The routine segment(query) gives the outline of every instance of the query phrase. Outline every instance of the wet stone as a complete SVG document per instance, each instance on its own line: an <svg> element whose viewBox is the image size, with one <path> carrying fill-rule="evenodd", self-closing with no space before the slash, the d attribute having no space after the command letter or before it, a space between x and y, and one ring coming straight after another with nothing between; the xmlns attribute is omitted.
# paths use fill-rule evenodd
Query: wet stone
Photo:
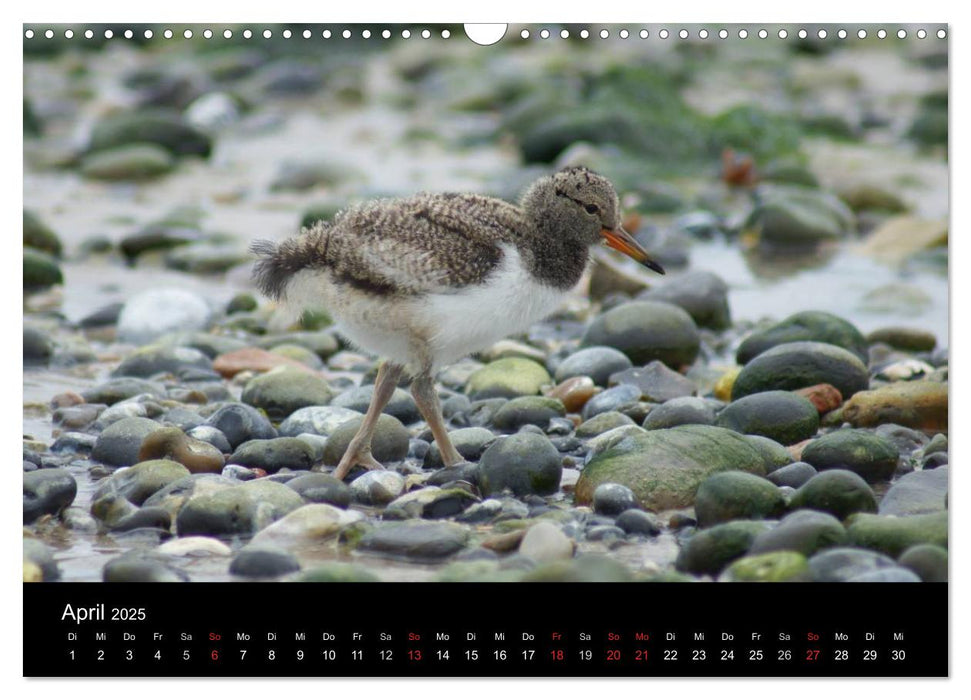
<svg viewBox="0 0 971 700"><path fill-rule="evenodd" d="M23 540L23 558L25 562L29 562L36 566L40 572L42 581L52 581L57 580L60 576L59 566L54 558L52 549L40 541L26 537Z"/></svg>
<svg viewBox="0 0 971 700"><path fill-rule="evenodd" d="M658 536L662 530L661 526L654 515L638 509L628 509L619 514L616 519L615 525L629 535Z"/></svg>
<svg viewBox="0 0 971 700"><path fill-rule="evenodd" d="M718 414L715 424L745 434L763 435L785 445L796 443L814 436L818 430L819 414L816 407L808 400L789 391L767 391L748 395L731 403Z"/></svg>
<svg viewBox="0 0 971 700"><path fill-rule="evenodd" d="M868 342L854 325L836 315L820 311L803 311L792 315L780 322L764 330L754 332L741 343L736 355L737 363L744 365L761 353L782 344L803 341L813 341L838 346L851 352L864 362L868 360Z"/></svg>
<svg viewBox="0 0 971 700"><path fill-rule="evenodd" d="M800 552L807 557L823 549L844 545L847 540L846 529L835 517L827 513L810 510L796 510L785 517L773 528L758 535L752 543L749 553L755 554L773 551L788 550Z"/></svg>
<svg viewBox="0 0 971 700"><path fill-rule="evenodd" d="M595 512L604 515L618 515L623 512L638 506L637 500L632 490L624 485L613 483L601 483L593 492L593 507Z"/></svg>
<svg viewBox="0 0 971 700"><path fill-rule="evenodd" d="M242 393L242 402L264 411L271 420L282 420L301 408L328 404L334 397L334 392L324 379L291 367L279 367L249 381Z"/></svg>
<svg viewBox="0 0 971 700"><path fill-rule="evenodd" d="M864 430L843 429L822 436L810 442L802 452L802 459L815 467L819 471L836 468L853 471L870 483L890 479L896 470L899 454L893 443L886 439Z"/></svg>
<svg viewBox="0 0 971 700"><path fill-rule="evenodd" d="M367 505L385 505L397 498L403 491L405 487L405 478L396 472L388 470L372 470L364 473L350 484L350 491L354 501Z"/></svg>
<svg viewBox="0 0 971 700"><path fill-rule="evenodd" d="M176 288L148 289L128 299L119 316L117 327L119 341L136 344L149 343L170 332L205 329L211 319L211 311L206 301L194 293Z"/></svg>
<svg viewBox="0 0 971 700"><path fill-rule="evenodd" d="M161 459L170 459L181 464L192 473L220 473L225 463L222 453L215 447L207 442L186 435L179 428L171 427L154 431L144 439L138 453L138 461Z"/></svg>
<svg viewBox="0 0 971 700"><path fill-rule="evenodd" d="M543 562L564 559L571 559L574 551L574 542L564 534L560 527L550 522L540 521L526 531L519 546L519 553L532 559L537 562Z"/></svg>
<svg viewBox="0 0 971 700"><path fill-rule="evenodd" d="M186 434L191 438L205 442L216 448L220 453L225 454L232 452L232 448L227 438L220 430L208 425L201 425L187 431Z"/></svg>
<svg viewBox="0 0 971 700"><path fill-rule="evenodd" d="M634 425L634 421L627 416L616 411L609 411L599 414L585 421L578 426L576 430L576 437L581 438L587 438L594 437L615 428L626 425Z"/></svg>
<svg viewBox="0 0 971 700"><path fill-rule="evenodd" d="M534 425L545 430L548 426L551 419L564 416L565 408L560 400L538 396L525 396L515 398L504 404L495 414L492 419L492 425L499 430L509 432L514 432L525 425Z"/></svg>
<svg viewBox="0 0 971 700"><path fill-rule="evenodd" d="M465 389L466 394L473 400L499 397L512 398L539 394L541 386L551 383L551 377L543 366L531 360L512 357L494 361L476 371L468 378Z"/></svg>
<svg viewBox="0 0 971 700"><path fill-rule="evenodd" d="M659 361L654 361L641 368L633 368L611 375L609 381L610 385L630 384L639 388L641 392L640 398L647 401L658 403L663 403L671 399L693 395L697 390L693 382L681 374L670 369L663 363Z"/></svg>
<svg viewBox="0 0 971 700"><path fill-rule="evenodd" d="M73 476L65 469L55 468L30 471L23 474L23 511L24 523L30 523L43 515L55 515L72 503L77 493L77 483Z"/></svg>
<svg viewBox="0 0 971 700"><path fill-rule="evenodd" d="M172 460L159 459L141 462L127 468L120 469L107 479L100 483L92 498L97 499L110 494L117 494L136 505L141 505L152 495L169 484L190 475L188 468Z"/></svg>
<svg viewBox="0 0 971 700"><path fill-rule="evenodd" d="M231 403L221 407L207 419L207 425L215 428L223 434L233 449L244 442L256 439L268 439L277 437L277 432L266 417L256 409L251 406L240 403Z"/></svg>
<svg viewBox="0 0 971 700"><path fill-rule="evenodd" d="M248 441L239 445L227 460L227 463L240 465L251 468L259 468L271 474L283 469L295 470L312 468L314 462L313 449L303 441L297 438L283 437Z"/></svg>
<svg viewBox="0 0 971 700"><path fill-rule="evenodd" d="M742 557L748 550L756 537L770 528L769 524L759 521L735 520L696 532L680 549L675 565L679 571L691 573L716 575L731 562Z"/></svg>
<svg viewBox="0 0 971 700"><path fill-rule="evenodd" d="M286 418L279 426L280 436L293 437L306 433L327 437L341 425L349 420L362 416L361 412L332 405L330 406L310 406L299 409Z"/></svg>
<svg viewBox="0 0 971 700"><path fill-rule="evenodd" d="M262 507L254 496L240 487L222 489L190 496L179 511L176 520L176 528L179 535L203 535L224 536L253 534L272 521L272 508L268 505Z"/></svg>
<svg viewBox="0 0 971 700"><path fill-rule="evenodd" d="M124 554L109 561L104 566L102 572L102 578L104 582L113 583L170 583L189 581L189 577L186 573L161 558L135 551Z"/></svg>
<svg viewBox="0 0 971 700"><path fill-rule="evenodd" d="M628 384L620 384L592 397L585 405L582 412L583 420L588 420L602 413L616 410L622 406L639 400L642 392L638 387Z"/></svg>
<svg viewBox="0 0 971 700"><path fill-rule="evenodd" d="M932 544L947 548L948 540L948 514L945 510L936 513L904 516L877 515L866 513L854 514L847 522L848 541L850 544L882 552L895 557L900 555L910 546L920 544Z"/></svg>
<svg viewBox="0 0 971 700"><path fill-rule="evenodd" d="M732 387L732 399L736 400L754 393L776 390L790 391L824 383L830 384L838 389L843 397L849 397L858 392L867 389L869 381L867 369L858 356L838 346L810 341L803 341L777 345L751 359L740 372Z"/></svg>
<svg viewBox="0 0 971 700"><path fill-rule="evenodd" d="M900 565L914 572L923 582L946 582L948 578L948 553L946 549L937 545L927 544L919 544L907 548L897 560Z"/></svg>
<svg viewBox="0 0 971 700"><path fill-rule="evenodd" d="M699 485L695 498L695 512L700 527L706 527L736 519L753 520L778 517L785 511L785 501L775 485L763 478L755 475L737 471L727 471L708 477Z"/></svg>
<svg viewBox="0 0 971 700"><path fill-rule="evenodd" d="M308 473L286 481L287 486L295 491L306 501L313 503L327 503L344 509L351 503L351 489L341 481L328 474L316 473Z"/></svg>
<svg viewBox="0 0 971 700"><path fill-rule="evenodd" d="M139 455L142 443L150 434L163 427L148 418L136 417L121 419L107 427L99 436L91 455L91 459L112 466L130 466L140 461Z"/></svg>
<svg viewBox="0 0 971 700"><path fill-rule="evenodd" d="M877 511L876 498L872 489L860 476L847 470L833 469L818 474L807 481L793 496L789 504L791 509L806 508L827 512L842 520L854 513L862 512L873 513Z"/></svg>
<svg viewBox="0 0 971 700"><path fill-rule="evenodd" d="M643 421L643 427L648 430L654 430L692 424L703 425L714 425L716 416L715 411L711 401L693 396L683 396L670 399L660 405L653 408Z"/></svg>
<svg viewBox="0 0 971 700"><path fill-rule="evenodd" d="M359 550L388 556L405 558L420 561L430 561L439 560L454 554L463 548L469 540L469 530L465 527L454 523L418 520L411 520L379 527L365 534L358 545Z"/></svg>
<svg viewBox="0 0 971 700"><path fill-rule="evenodd" d="M487 429L478 427L472 427L450 431L449 436L453 445L462 457L473 462L478 461L488 445L496 439L495 435ZM444 466L438 444L433 442L424 458L424 468L429 469L437 469Z"/></svg>
<svg viewBox="0 0 971 700"><path fill-rule="evenodd" d="M565 358L556 368L555 380L559 383L573 377L582 376L589 376L597 386L606 387L609 377L613 374L623 371L632 367L632 362L625 354L614 348L603 346L595 346L582 349Z"/></svg>
<svg viewBox="0 0 971 700"><path fill-rule="evenodd" d="M410 435L398 419L383 413L378 420L371 446L373 457L382 464L403 460L408 455ZM346 421L328 437L324 450L323 462L330 466L336 466L345 453L347 448L363 421L364 416Z"/></svg>
<svg viewBox="0 0 971 700"><path fill-rule="evenodd" d="M673 368L691 364L698 354L700 343L697 327L689 315L681 308L668 303L643 301L629 303L616 307L596 318L584 335L581 343L584 347L599 346L613 347L625 353L633 363L641 365L658 360Z"/></svg>
<svg viewBox="0 0 971 700"><path fill-rule="evenodd" d="M155 397L161 397L165 395L165 390L160 384L142 379L125 377L118 377L81 392L81 396L90 404L103 404L112 405L133 397L141 395L147 395Z"/></svg>
<svg viewBox="0 0 971 700"><path fill-rule="evenodd" d="M881 569L896 568L897 564L893 559L883 554L869 550L852 547L836 547L819 552L809 559L810 574L814 582L836 582L847 581L863 574L867 574Z"/></svg>
<svg viewBox="0 0 971 700"><path fill-rule="evenodd" d="M300 565L296 557L282 549L248 546L241 550L231 561L229 567L229 573L238 576L248 578L274 578L286 575L300 570Z"/></svg>
<svg viewBox="0 0 971 700"><path fill-rule="evenodd" d="M817 474L816 469L811 465L804 462L794 462L769 473L766 478L770 481L778 486L786 486L798 489L800 487Z"/></svg>
<svg viewBox="0 0 971 700"><path fill-rule="evenodd" d="M557 491L562 471L562 461L559 453L546 436L529 433L518 433L495 442L484 451L479 462L479 484L484 495L488 496L500 493L508 488L517 496L532 494L546 495Z"/></svg>
<svg viewBox="0 0 971 700"><path fill-rule="evenodd" d="M639 299L672 303L684 309L692 318L698 326L719 330L727 328L731 325L731 320L727 296L728 286L722 278L712 272L701 270L687 272L657 287L652 288L638 295Z"/></svg>

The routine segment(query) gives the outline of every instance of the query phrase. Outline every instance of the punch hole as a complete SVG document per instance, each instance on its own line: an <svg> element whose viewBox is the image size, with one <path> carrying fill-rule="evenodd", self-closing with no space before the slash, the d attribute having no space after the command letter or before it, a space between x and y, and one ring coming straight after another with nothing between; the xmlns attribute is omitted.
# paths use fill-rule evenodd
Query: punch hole
<svg viewBox="0 0 971 700"><path fill-rule="evenodd" d="M758 35L760 39L765 39L768 37L768 33L766 29L761 29L758 31Z"/></svg>
<svg viewBox="0 0 971 700"><path fill-rule="evenodd" d="M505 35L508 25L495 23L491 24L477 23L479 24L464 24L464 30L469 39L475 43L482 46L487 46L492 45L500 41Z"/></svg>
<svg viewBox="0 0 971 700"><path fill-rule="evenodd" d="M839 29L837 32L837 37L840 39L846 39L847 35L847 31L844 29Z"/></svg>
<svg viewBox="0 0 971 700"><path fill-rule="evenodd" d="M65 38L70 39L74 38L74 33L72 29L67 29L64 33ZM128 33L129 32L126 32L126 37ZM130 38L130 36L127 37Z"/></svg>
<svg viewBox="0 0 971 700"><path fill-rule="evenodd" d="M781 39L786 39L788 36L788 31L784 29L780 29L778 32L778 37Z"/></svg>
<svg viewBox="0 0 971 700"><path fill-rule="evenodd" d="M530 33L528 29L523 29L520 33L521 38L523 39L527 39L530 37Z"/></svg>
<svg viewBox="0 0 971 700"><path fill-rule="evenodd" d="M940 39L945 39L947 36L947 31L943 29L939 29L937 33L937 38Z"/></svg>
<svg viewBox="0 0 971 700"><path fill-rule="evenodd" d="M920 29L916 32L916 37L917 35L918 39L922 39L926 38L927 34L926 30L922 29Z"/></svg>
<svg viewBox="0 0 971 700"><path fill-rule="evenodd" d="M748 31L744 29L740 29L738 33L738 37L741 39L746 39L748 36Z"/></svg>
<svg viewBox="0 0 971 700"><path fill-rule="evenodd" d="M450 38L451 35L449 30L448 29L444 29L441 33L441 38L446 39Z"/></svg>
<svg viewBox="0 0 971 700"><path fill-rule="evenodd" d="M325 39L330 39L332 35L331 30L327 29L326 29L322 31L322 37Z"/></svg>
<svg viewBox="0 0 971 700"><path fill-rule="evenodd" d="M342 38L346 39L345 40L350 38L351 36L351 32L349 29L345 29L342 33Z"/></svg>
<svg viewBox="0 0 971 700"><path fill-rule="evenodd" d="M188 29L184 30L183 35L185 39L191 39L193 35L192 31Z"/></svg>
<svg viewBox="0 0 971 700"><path fill-rule="evenodd" d="M391 35L391 31L387 29L386 29L382 31L382 38L385 39L390 39Z"/></svg>
<svg viewBox="0 0 971 700"><path fill-rule="evenodd" d="M687 30L683 29L679 31L679 37L684 40L688 38L689 34Z"/></svg>
<svg viewBox="0 0 971 700"><path fill-rule="evenodd" d="M603 39L607 39L609 36L609 31L605 29L602 29L599 34L600 38Z"/></svg>
<svg viewBox="0 0 971 700"><path fill-rule="evenodd" d="M286 29L282 32L282 36L286 39L290 39L292 37L292 33L290 29Z"/></svg>
<svg viewBox="0 0 971 700"><path fill-rule="evenodd" d="M661 29L658 34L658 36L662 39L667 39L669 35L669 33L667 29Z"/></svg>
<svg viewBox="0 0 971 700"><path fill-rule="evenodd" d="M371 31L367 29L366 29L362 31L362 37L368 40L371 36Z"/></svg>
<svg viewBox="0 0 971 700"><path fill-rule="evenodd" d="M113 38L114 34L112 30L108 29L104 31L104 37L105 39L109 39ZM53 32L49 30L49 38L53 36Z"/></svg>
<svg viewBox="0 0 971 700"><path fill-rule="evenodd" d="M903 29L899 29L897 33L897 37L900 39L905 39L907 36L907 31Z"/></svg>
<svg viewBox="0 0 971 700"><path fill-rule="evenodd" d="M208 40L212 38L213 37L213 33L211 29L205 29L203 32L203 37Z"/></svg>
<svg viewBox="0 0 971 700"><path fill-rule="evenodd" d="M86 30L84 36L88 39L92 39L94 35L93 31L89 29L90 30Z"/></svg>
<svg viewBox="0 0 971 700"><path fill-rule="evenodd" d="M579 36L583 39L588 39L590 35L589 31L587 29L583 29L579 32Z"/></svg>
<svg viewBox="0 0 971 700"><path fill-rule="evenodd" d="M887 35L887 31L883 29L879 29L877 33L877 37L880 39L885 39Z"/></svg>
<svg viewBox="0 0 971 700"><path fill-rule="evenodd" d="M708 30L704 29L701 29L698 34L699 38L704 40L708 38L709 34Z"/></svg>
<svg viewBox="0 0 971 700"><path fill-rule="evenodd" d="M806 39L808 36L808 32L804 29L800 29L797 34L800 39Z"/></svg>
<svg viewBox="0 0 971 700"><path fill-rule="evenodd" d="M143 35L145 39L150 39L154 36L154 32L152 30L148 29L146 30L145 30Z"/></svg>
<svg viewBox="0 0 971 700"><path fill-rule="evenodd" d="M562 29L560 33L560 37L563 39L568 39L570 35L568 30L566 29Z"/></svg>
<svg viewBox="0 0 971 700"><path fill-rule="evenodd" d="M245 29L242 34L242 36L246 39L250 39L252 36L252 31L248 29Z"/></svg>
<svg viewBox="0 0 971 700"><path fill-rule="evenodd" d="M305 30L302 32L302 36L306 41L306 39L310 39L313 33L309 30Z"/></svg>
<svg viewBox="0 0 971 700"><path fill-rule="evenodd" d="M867 37L867 33L865 29L862 29L858 30L857 35L859 39L864 39Z"/></svg>
<svg viewBox="0 0 971 700"><path fill-rule="evenodd" d="M649 35L649 33L647 29L644 29L640 30L639 35L641 39L647 39Z"/></svg>
<svg viewBox="0 0 971 700"><path fill-rule="evenodd" d="M723 40L728 38L729 34L728 30L724 29L720 29L718 33L719 38Z"/></svg>
<svg viewBox="0 0 971 700"><path fill-rule="evenodd" d="M132 39L134 35L133 31L130 29L126 29L123 34L126 39ZM66 38L70 38L74 34L68 30L65 34ZM69 33L70 32L70 36Z"/></svg>
<svg viewBox="0 0 971 700"><path fill-rule="evenodd" d="M411 38L411 33L409 29L404 29L401 33L402 38L407 39Z"/></svg>
<svg viewBox="0 0 971 700"><path fill-rule="evenodd" d="M820 39L826 39L828 35L826 31L827 30L821 29L817 31L817 37Z"/></svg>
<svg viewBox="0 0 971 700"><path fill-rule="evenodd" d="M269 39L272 37L272 33L270 29L265 29L262 33L263 38L265 39Z"/></svg>
<svg viewBox="0 0 971 700"><path fill-rule="evenodd" d="M550 35L550 33L548 29L544 29L540 31L540 37L543 39L548 39Z"/></svg>

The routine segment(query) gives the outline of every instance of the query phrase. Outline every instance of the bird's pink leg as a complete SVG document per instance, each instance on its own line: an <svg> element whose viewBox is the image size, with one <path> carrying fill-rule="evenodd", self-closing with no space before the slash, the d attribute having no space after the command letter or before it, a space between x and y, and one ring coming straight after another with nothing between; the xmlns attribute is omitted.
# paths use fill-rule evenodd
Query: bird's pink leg
<svg viewBox="0 0 971 700"><path fill-rule="evenodd" d="M445 425L438 396L430 372L426 371L417 376L411 386L412 394L417 406L431 429L435 441L439 448L445 466L452 466L466 461L452 444Z"/></svg>
<svg viewBox="0 0 971 700"><path fill-rule="evenodd" d="M356 464L368 469L383 469L383 466L371 455L371 440L382 411L390 399L403 369L402 366L386 361L380 366L376 380L373 396L364 419L358 431L349 444L341 460L332 476L342 480Z"/></svg>

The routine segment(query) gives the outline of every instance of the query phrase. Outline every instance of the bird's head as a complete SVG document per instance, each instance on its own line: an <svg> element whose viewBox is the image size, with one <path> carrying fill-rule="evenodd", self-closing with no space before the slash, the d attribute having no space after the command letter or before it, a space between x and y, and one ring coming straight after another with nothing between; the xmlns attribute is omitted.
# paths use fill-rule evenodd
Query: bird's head
<svg viewBox="0 0 971 700"><path fill-rule="evenodd" d="M551 222L560 234L575 237L588 246L603 242L656 272L664 274L663 268L651 258L649 254L621 225L619 200L613 185L606 178L583 167L571 167L559 171L552 175L537 182L526 194L523 201L525 208L534 210L534 215L553 218Z"/></svg>

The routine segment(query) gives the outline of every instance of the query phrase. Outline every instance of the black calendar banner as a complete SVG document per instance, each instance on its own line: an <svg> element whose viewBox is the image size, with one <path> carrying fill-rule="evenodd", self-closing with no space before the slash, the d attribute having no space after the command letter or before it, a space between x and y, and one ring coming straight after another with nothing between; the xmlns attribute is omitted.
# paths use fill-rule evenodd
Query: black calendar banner
<svg viewBox="0 0 971 700"><path fill-rule="evenodd" d="M24 586L25 609L32 612L25 628L24 674L28 676L300 676L323 677L390 676L798 676L946 676L948 672L947 586L887 584L774 586L730 584L707 587L690 584L395 584L393 591L379 584L253 584L240 585L92 584ZM882 614L890 606L896 607L892 617Z"/></svg>

